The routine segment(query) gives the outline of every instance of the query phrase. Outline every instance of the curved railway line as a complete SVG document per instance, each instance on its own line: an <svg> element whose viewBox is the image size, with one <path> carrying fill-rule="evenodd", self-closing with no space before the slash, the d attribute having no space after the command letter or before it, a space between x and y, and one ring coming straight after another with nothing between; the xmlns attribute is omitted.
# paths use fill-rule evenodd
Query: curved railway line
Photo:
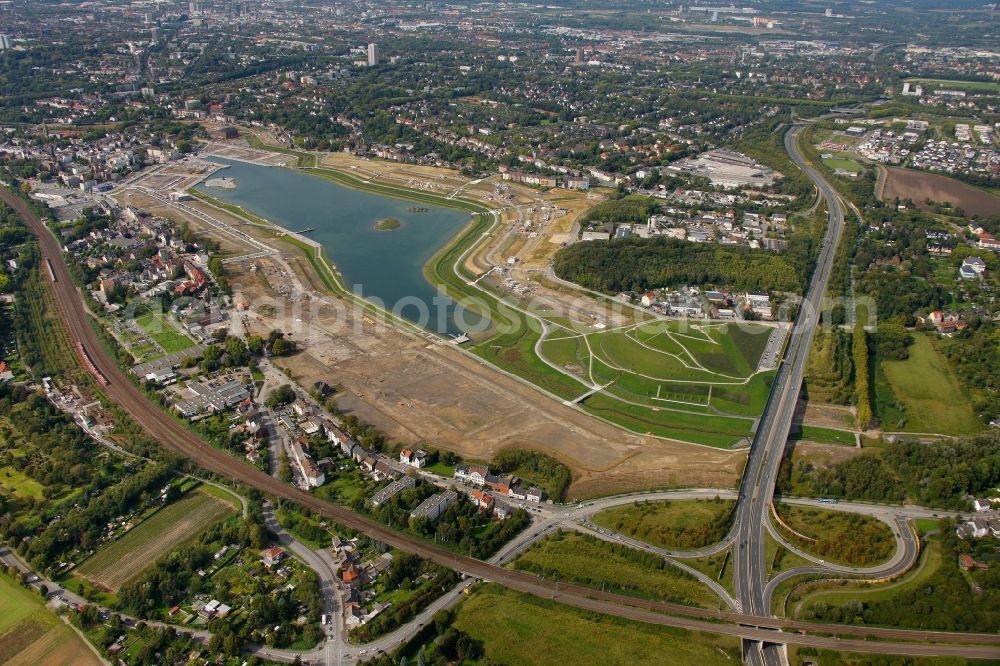
<svg viewBox="0 0 1000 666"><path fill-rule="evenodd" d="M194 433L149 400L124 373L101 344L83 300L70 275L58 242L38 216L16 195L0 187L0 198L17 211L36 237L53 278L51 285L62 319L72 339L86 350L94 370L106 379L102 390L166 449L186 457L207 470L237 480L267 494L296 503L320 515L395 547L483 580L494 582L514 590L554 600L583 609L647 623L739 637L754 641L795 644L844 651L925 656L957 656L971 658L1000 658L1000 635L972 634L801 622L747 614L713 611L626 596L544 579L457 554L442 547L396 531L341 506L326 502L264 473L201 440Z"/></svg>

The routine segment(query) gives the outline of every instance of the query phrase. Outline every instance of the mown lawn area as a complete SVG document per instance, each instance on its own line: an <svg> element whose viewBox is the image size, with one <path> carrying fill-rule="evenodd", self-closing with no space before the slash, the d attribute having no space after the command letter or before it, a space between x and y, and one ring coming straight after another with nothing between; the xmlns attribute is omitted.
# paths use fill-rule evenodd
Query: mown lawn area
<svg viewBox="0 0 1000 666"><path fill-rule="evenodd" d="M178 332L166 319L162 313L147 312L135 318L136 324L152 337L161 348L168 354L184 350L194 345L194 341Z"/></svg>
<svg viewBox="0 0 1000 666"><path fill-rule="evenodd" d="M742 439L751 435L752 420L748 418L726 418L659 409L626 403L597 393L581 403L586 411L636 432L649 434L721 448L730 448Z"/></svg>
<svg viewBox="0 0 1000 666"><path fill-rule="evenodd" d="M838 511L826 510L780 503L775 506L783 522L797 534L793 534L780 525L775 525L789 541L804 551L833 562L857 566L870 566L889 559L896 551L896 543L890 527L878 519L865 515Z"/></svg>
<svg viewBox="0 0 1000 666"><path fill-rule="evenodd" d="M875 664L887 666L967 666L971 665L986 666L996 666L997 661L971 661L958 657L883 657L877 660L870 654L853 653L828 650L819 650L807 647L787 645L788 663L793 664L815 664L815 666L871 666Z"/></svg>
<svg viewBox="0 0 1000 666"><path fill-rule="evenodd" d="M928 335L917 334L909 351L909 358L902 361L880 361L880 367L891 388L891 394L903 409L902 426L897 423L887 423L884 428L915 432L938 433L950 435L972 434L981 430L982 426L973 411L970 402L944 357L935 347L934 342ZM891 410L893 405L877 404L878 414Z"/></svg>
<svg viewBox="0 0 1000 666"><path fill-rule="evenodd" d="M856 172L862 171L860 164L850 159L837 157L838 153L834 153L834 157L826 159L823 159L823 164L831 170L841 169Z"/></svg>
<svg viewBox="0 0 1000 666"><path fill-rule="evenodd" d="M713 500L654 501L639 501L600 512L591 519L594 523L653 545L669 548L686 549L697 549L721 541L732 523L734 501L717 499Z"/></svg>
<svg viewBox="0 0 1000 666"><path fill-rule="evenodd" d="M905 79L912 84L921 84L921 85L954 90L962 90L983 91L996 93L1000 92L1000 83L992 81L970 81L942 79L914 78Z"/></svg>
<svg viewBox="0 0 1000 666"><path fill-rule="evenodd" d="M672 663L705 666L735 665L740 663L739 639L704 634L634 622L580 610L551 601L507 590L495 585L482 585L458 607L454 626L482 643L486 657L496 663L545 666Z"/></svg>
<svg viewBox="0 0 1000 666"><path fill-rule="evenodd" d="M31 591L17 584L5 575L0 575L0 637L34 612L41 605L39 597Z"/></svg>
<svg viewBox="0 0 1000 666"><path fill-rule="evenodd" d="M855 434L849 431L823 427L798 424L793 424L790 439L797 440L801 440L823 444L838 444L848 446L856 446Z"/></svg>
<svg viewBox="0 0 1000 666"><path fill-rule="evenodd" d="M514 561L513 568L541 575L550 580L555 579L645 598L657 599L699 607L718 608L720 601L709 589L688 574L667 563L662 557L649 553L575 532L561 532L540 541Z"/></svg>
<svg viewBox="0 0 1000 666"><path fill-rule="evenodd" d="M0 485L13 494L21 498L30 498L40 500L43 496L44 487L36 481L28 477L22 472L10 466L0 468Z"/></svg>

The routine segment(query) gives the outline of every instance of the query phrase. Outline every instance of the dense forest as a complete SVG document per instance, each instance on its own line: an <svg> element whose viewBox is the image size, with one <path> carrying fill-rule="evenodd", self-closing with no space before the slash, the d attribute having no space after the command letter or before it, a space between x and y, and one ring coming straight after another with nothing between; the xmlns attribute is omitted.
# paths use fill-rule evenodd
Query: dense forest
<svg viewBox="0 0 1000 666"><path fill-rule="evenodd" d="M612 198L602 202L590 209L582 220L583 224L589 226L628 224L635 223L645 224L649 217L659 208L660 202L652 198L638 195L631 195L620 198Z"/></svg>
<svg viewBox="0 0 1000 666"><path fill-rule="evenodd" d="M908 500L921 505L965 510L969 507L968 495L979 495L1000 483L1000 434L990 433L969 439L931 444L908 441L888 443L880 451L865 453L830 467L820 468L801 460L793 466L786 458L779 476L779 489L782 493L803 496L842 498L896 503Z"/></svg>
<svg viewBox="0 0 1000 666"><path fill-rule="evenodd" d="M791 253L780 254L738 246L691 243L662 236L648 239L632 238L576 243L560 250L556 256L554 266L557 276L590 289L610 293L625 291L637 291L683 285L704 285L725 286L741 290L799 292L807 281L807 268Z"/></svg>
<svg viewBox="0 0 1000 666"><path fill-rule="evenodd" d="M983 422L989 422L1000 417L1000 401L996 398L1000 389L1000 326L990 321L977 321L974 328L960 333L944 343L944 353L966 386L972 388L972 407Z"/></svg>

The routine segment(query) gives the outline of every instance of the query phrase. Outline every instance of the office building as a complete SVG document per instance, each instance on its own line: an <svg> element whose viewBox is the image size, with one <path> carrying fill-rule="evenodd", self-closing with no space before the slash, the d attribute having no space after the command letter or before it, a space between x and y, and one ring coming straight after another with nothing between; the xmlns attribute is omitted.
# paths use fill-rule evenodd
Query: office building
<svg viewBox="0 0 1000 666"><path fill-rule="evenodd" d="M367 49L367 62L368 66L376 66L379 61L379 54L378 45L374 43L369 43Z"/></svg>

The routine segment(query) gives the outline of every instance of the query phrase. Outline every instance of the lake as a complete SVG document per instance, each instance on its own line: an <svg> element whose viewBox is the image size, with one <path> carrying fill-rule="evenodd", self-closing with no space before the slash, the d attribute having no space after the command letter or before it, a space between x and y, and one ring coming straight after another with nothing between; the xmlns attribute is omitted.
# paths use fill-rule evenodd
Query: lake
<svg viewBox="0 0 1000 666"><path fill-rule="evenodd" d="M468 212L365 192L344 187L320 177L282 167L267 167L212 157L211 161L229 166L215 176L235 179L235 188L223 188L198 185L197 189L215 198L241 206L247 210L291 231L314 227L308 236L322 245L349 289L437 333L455 335L481 321L475 313L462 309L428 282L422 269L434 253L449 242L471 220ZM399 220L399 226L391 230L376 230L376 224L388 218ZM456 313L467 326L456 325ZM430 313L430 318L421 317L421 310ZM415 212L414 207L427 212Z"/></svg>

